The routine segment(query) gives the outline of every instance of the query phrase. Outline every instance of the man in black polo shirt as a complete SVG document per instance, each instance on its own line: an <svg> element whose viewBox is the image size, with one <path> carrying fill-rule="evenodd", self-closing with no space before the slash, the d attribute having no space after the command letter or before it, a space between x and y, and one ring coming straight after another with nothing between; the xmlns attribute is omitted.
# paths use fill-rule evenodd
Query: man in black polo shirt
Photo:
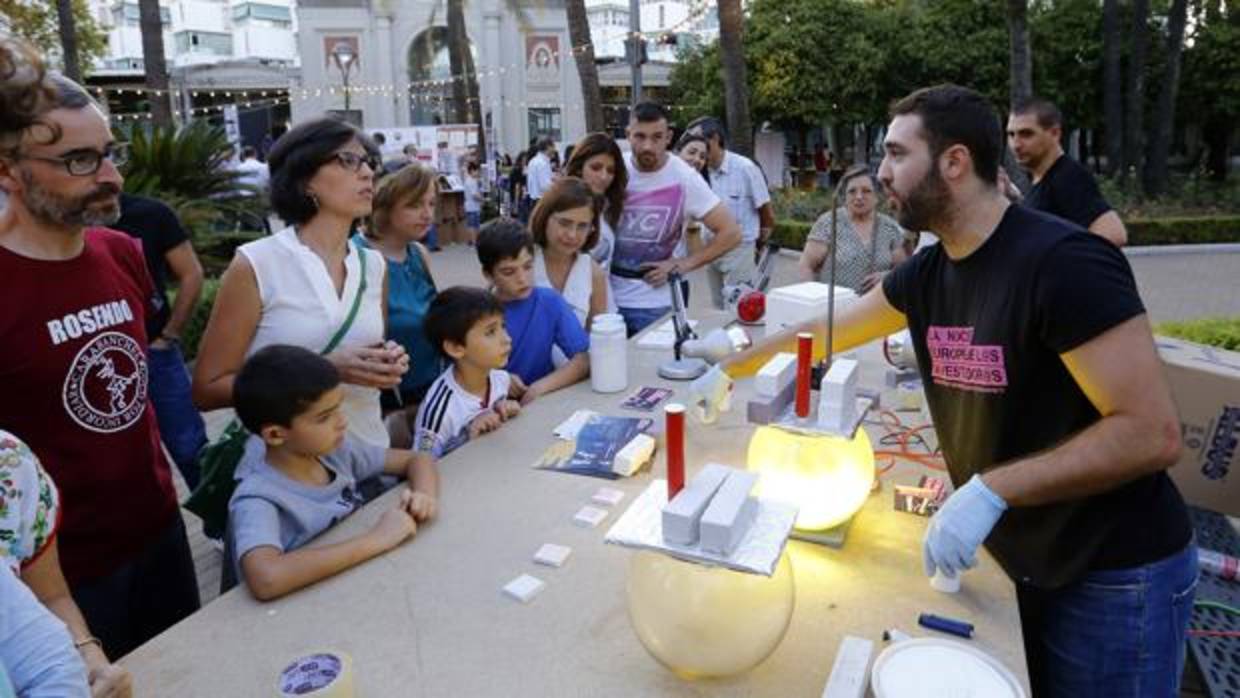
<svg viewBox="0 0 1240 698"><path fill-rule="evenodd" d="M1034 97L1018 103L1010 114L1007 130L1008 142L1019 164L1029 172L1034 185L1024 198L1024 205L1064 218L1120 246L1127 243L1127 231L1119 216L1104 199L1092 174L1076 160L1066 156L1061 145L1062 116L1058 108L1048 100Z"/></svg>
<svg viewBox="0 0 1240 698"><path fill-rule="evenodd" d="M946 85L917 91L894 105L879 174L903 228L935 232L940 240L888 274L881 284L838 314L834 334L837 353L908 326L912 336L935 428L956 490L929 523L922 549L926 572L958 573L976 565L976 549L982 542L1016 584L1033 691L1035 696L1175 696L1197 575L1196 551L1184 504L1164 470L1178 459L1181 429L1129 265L1117 247L1061 219L1009 202L995 187L1003 134L995 110L974 90ZM750 371L768 355L791 348L797 331L827 332L820 318L772 337L724 364L734 376Z"/></svg>
<svg viewBox="0 0 1240 698"><path fill-rule="evenodd" d="M206 442L205 423L190 399L190 378L180 345L180 336L198 301L204 281L204 272L186 231L175 212L160 200L124 193L120 195L121 218L111 226L141 240L146 264L153 283L154 293L146 323L148 340L149 394L155 409L161 438L190 489L196 488L201 476L196 460L198 452ZM178 291L174 304L167 301L167 286L170 275L176 283Z"/></svg>

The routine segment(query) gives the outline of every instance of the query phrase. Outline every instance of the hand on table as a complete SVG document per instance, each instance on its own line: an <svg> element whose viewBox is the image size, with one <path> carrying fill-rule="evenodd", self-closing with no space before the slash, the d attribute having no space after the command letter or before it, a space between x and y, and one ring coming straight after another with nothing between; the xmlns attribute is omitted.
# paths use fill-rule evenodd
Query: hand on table
<svg viewBox="0 0 1240 698"><path fill-rule="evenodd" d="M509 399L504 399L495 404L494 408L504 421L511 419L520 414L522 404L515 400Z"/></svg>
<svg viewBox="0 0 1240 698"><path fill-rule="evenodd" d="M400 493L400 507L414 518L415 522L424 522L433 518L437 515L437 500L432 496L424 492L413 490L407 487Z"/></svg>
<svg viewBox="0 0 1240 698"><path fill-rule="evenodd" d="M510 383L508 391L508 397L515 399L520 399L528 389L526 385L519 375L514 373L509 372L510 379Z"/></svg>
<svg viewBox="0 0 1240 698"><path fill-rule="evenodd" d="M527 406L540 396L542 393L538 388L530 387L525 390L521 396L519 403L521 407Z"/></svg>
<svg viewBox="0 0 1240 698"><path fill-rule="evenodd" d="M129 672L123 667L113 664L104 664L91 668L88 677L92 698L129 698L133 695L132 678Z"/></svg>
<svg viewBox="0 0 1240 698"><path fill-rule="evenodd" d="M504 419L498 412L492 410L484 413L473 419L469 425L469 436L471 440L495 430L503 423Z"/></svg>
<svg viewBox="0 0 1240 698"><path fill-rule="evenodd" d="M974 475L965 485L953 493L930 521L923 542L923 559L927 576L933 576L937 569L952 577L976 565L976 550L987 537L1007 507L1006 503L983 482L980 475Z"/></svg>
<svg viewBox="0 0 1240 698"><path fill-rule="evenodd" d="M403 503L395 508L384 511L380 518L370 531L384 551L393 548L416 533L417 525L414 519L403 507Z"/></svg>

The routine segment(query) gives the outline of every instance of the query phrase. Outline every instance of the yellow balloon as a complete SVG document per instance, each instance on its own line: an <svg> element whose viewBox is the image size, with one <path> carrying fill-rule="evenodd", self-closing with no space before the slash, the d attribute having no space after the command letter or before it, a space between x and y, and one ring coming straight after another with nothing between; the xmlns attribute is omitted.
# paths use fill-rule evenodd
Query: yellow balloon
<svg viewBox="0 0 1240 698"><path fill-rule="evenodd" d="M632 555L627 586L630 620L639 639L651 655L679 676L687 679L728 676L744 672L758 665L775 650L788 629L795 602L795 592L791 564L786 553L782 555L773 576L769 577L681 561L664 554L638 550Z"/></svg>
<svg viewBox="0 0 1240 698"><path fill-rule="evenodd" d="M755 431L748 448L747 468L760 474L756 489L757 495L794 504L799 507L795 528L806 531L821 531L842 523L863 506L871 491L875 472L873 450L865 430L859 428L854 438L803 435L764 425Z"/></svg>

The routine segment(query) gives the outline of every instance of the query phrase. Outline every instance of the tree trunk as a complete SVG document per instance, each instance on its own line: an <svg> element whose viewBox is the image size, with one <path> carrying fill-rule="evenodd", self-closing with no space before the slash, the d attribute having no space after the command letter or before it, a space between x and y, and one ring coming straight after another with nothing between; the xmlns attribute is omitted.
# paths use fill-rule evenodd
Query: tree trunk
<svg viewBox="0 0 1240 698"><path fill-rule="evenodd" d="M1235 127L1225 119L1212 118L1203 125L1202 134L1207 149L1206 156L1206 167L1209 180L1217 182L1223 182L1227 179L1230 151L1231 133Z"/></svg>
<svg viewBox="0 0 1240 698"><path fill-rule="evenodd" d="M605 131L605 125L597 66L584 0L567 0L566 8L570 41L574 50L572 52L577 68L581 88L587 133Z"/></svg>
<svg viewBox="0 0 1240 698"><path fill-rule="evenodd" d="M1176 100L1180 75L1182 53L1187 11L1187 0L1173 0L1168 14L1166 63L1156 111L1155 127L1147 149L1143 183L1144 193L1149 197L1155 197L1165 192L1169 179L1168 160L1174 129Z"/></svg>
<svg viewBox="0 0 1240 698"><path fill-rule="evenodd" d="M1134 0L1131 30L1131 43L1128 70L1126 116L1124 126L1125 155L1124 160L1127 169L1120 175L1125 178L1130 170L1139 183L1142 179L1142 162L1144 91L1144 76L1148 27L1149 0Z"/></svg>
<svg viewBox="0 0 1240 698"><path fill-rule="evenodd" d="M169 85L162 31L163 30L158 0L139 0L140 26L142 40L145 82L153 123L158 126L171 127L173 123Z"/></svg>
<svg viewBox="0 0 1240 698"><path fill-rule="evenodd" d="M450 69L452 76L453 120L460 124L472 123L478 125L478 148L481 164L485 164L487 154L484 125L482 121L478 86L476 78L476 71L464 18L464 0L447 0L447 22Z"/></svg>
<svg viewBox="0 0 1240 698"><path fill-rule="evenodd" d="M455 123L467 123L470 117L469 96L469 83L473 76L466 73L466 56L470 54L467 34L464 19L463 0L448 0L447 7L448 48L452 81L451 87L453 108L452 119Z"/></svg>
<svg viewBox="0 0 1240 698"><path fill-rule="evenodd" d="M1121 58L1122 44L1119 10L1119 0L1104 0L1103 5L1104 95L1105 145L1106 166L1104 172L1108 177L1124 171L1124 138L1123 115L1122 72Z"/></svg>
<svg viewBox="0 0 1240 698"><path fill-rule="evenodd" d="M720 50L725 92L725 104L727 125L730 138L729 149L748 157L753 158L753 139L742 38L743 34L743 19L741 0L719 0L717 4L720 28Z"/></svg>
<svg viewBox="0 0 1240 698"><path fill-rule="evenodd" d="M1011 107L1032 96L1032 61L1030 49L1028 18L1028 0L1008 0L1007 18L1009 31L1010 53L1010 103Z"/></svg>
<svg viewBox="0 0 1240 698"><path fill-rule="evenodd" d="M80 83L82 79L79 58L79 52L76 27L76 20L73 13L72 0L57 0L58 27L63 57L63 74L71 80Z"/></svg>

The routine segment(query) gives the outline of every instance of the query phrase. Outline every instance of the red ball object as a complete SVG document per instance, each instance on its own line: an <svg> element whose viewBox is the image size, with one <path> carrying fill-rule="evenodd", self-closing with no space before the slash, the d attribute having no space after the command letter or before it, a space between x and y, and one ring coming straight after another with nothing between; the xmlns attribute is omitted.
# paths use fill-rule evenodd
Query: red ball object
<svg viewBox="0 0 1240 698"><path fill-rule="evenodd" d="M760 291L752 291L742 296L737 305L737 317L742 322L753 323L761 320L765 312L765 295Z"/></svg>

